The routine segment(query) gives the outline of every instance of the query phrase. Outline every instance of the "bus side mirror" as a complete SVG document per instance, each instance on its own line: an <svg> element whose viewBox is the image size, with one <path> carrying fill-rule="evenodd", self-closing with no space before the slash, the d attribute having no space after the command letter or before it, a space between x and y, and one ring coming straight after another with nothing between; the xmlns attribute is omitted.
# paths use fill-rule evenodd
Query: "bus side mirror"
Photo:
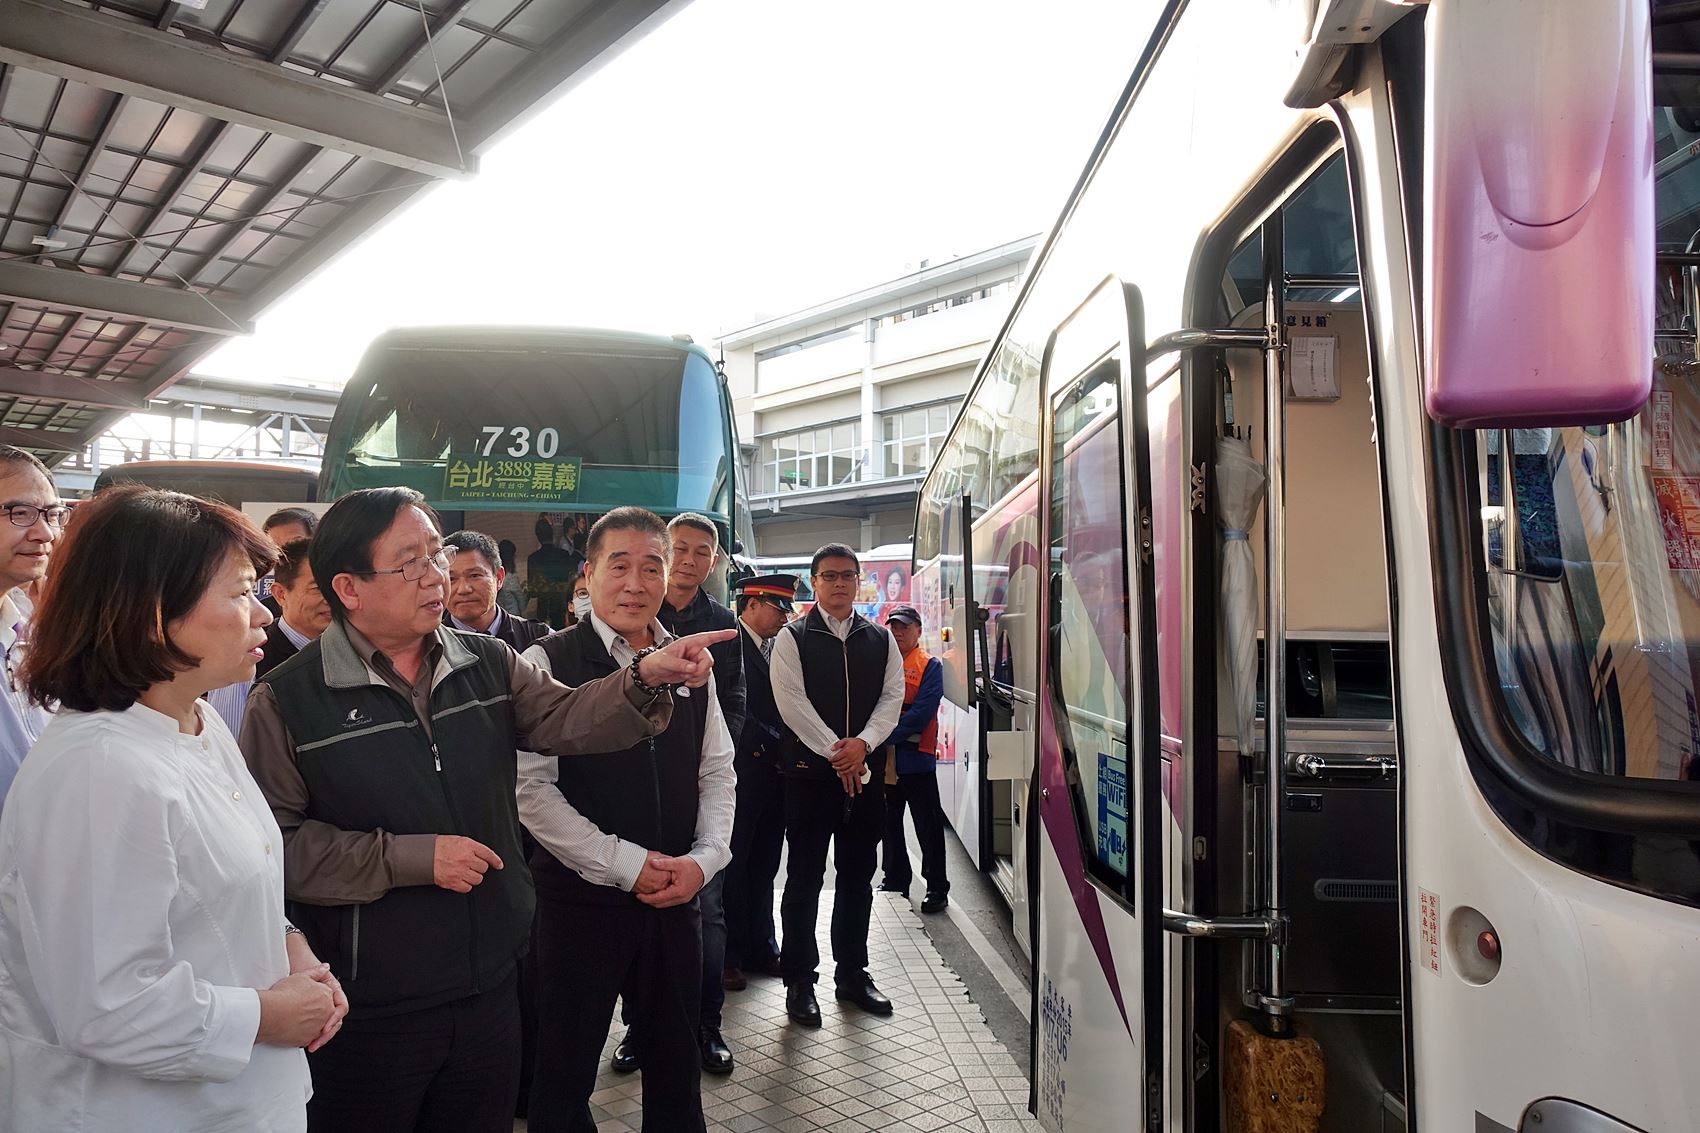
<svg viewBox="0 0 1700 1133"><path fill-rule="evenodd" d="M1425 124L1425 390L1428 412L1437 422L1458 427L1528 427L1613 422L1636 414L1651 392L1654 314L1654 182L1649 5L1643 0L1563 0L1558 4L1433 0L1427 13L1428 59Z"/></svg>

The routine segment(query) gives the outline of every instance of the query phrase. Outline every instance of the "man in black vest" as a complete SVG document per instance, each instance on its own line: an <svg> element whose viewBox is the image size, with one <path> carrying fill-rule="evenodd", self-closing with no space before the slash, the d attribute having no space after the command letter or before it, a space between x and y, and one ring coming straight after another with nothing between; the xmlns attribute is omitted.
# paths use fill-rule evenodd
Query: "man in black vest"
<svg viewBox="0 0 1700 1133"><path fill-rule="evenodd" d="M784 759L786 782L785 817L789 855L781 911L783 934L782 970L787 989L787 1014L804 1025L819 1026L821 1018L814 990L819 959L815 928L829 842L834 845L835 889L831 936L835 965L835 997L878 1015L890 1015L892 1003L878 991L868 973L867 938L872 906L872 881L883 828L883 745L899 718L904 692L901 654L889 631L855 613L854 602L861 576L858 556L844 544L827 544L813 555L811 577L817 600L809 615L780 633L771 654L771 675L777 711L793 734Z"/></svg>
<svg viewBox="0 0 1700 1133"><path fill-rule="evenodd" d="M732 612L702 589L720 559L719 532L712 521L699 513L685 512L668 521L666 529L669 550L666 574L666 595L656 616L666 632L681 636L708 630L735 629L738 623ZM736 1061L720 1030L726 989L723 973L726 956L727 929L723 902L724 870L708 881L698 895L703 937L701 999L698 1039L703 1071L719 1075L731 1074ZM729 736L738 737L746 714L741 644L734 639L710 648L714 658L717 695ZM611 1058L616 1071L630 1072L641 1067L641 1034L629 1001L622 1000L622 1018L628 1029Z"/></svg>
<svg viewBox="0 0 1700 1133"><path fill-rule="evenodd" d="M774 640L790 619L797 582L796 576L780 574L745 578L739 583L737 599L746 690L746 715L736 744L737 807L732 839L732 861L726 871L724 902L727 923L726 986L731 991L745 986L747 971L776 977L782 974L773 913L773 886L784 847L784 782L779 765L788 732L775 705L768 658Z"/></svg>
<svg viewBox="0 0 1700 1133"><path fill-rule="evenodd" d="M539 1049L528 1118L533 1133L591 1133L597 1128L588 1105L617 995L625 999L643 1046L643 1133L704 1133L698 1032L703 962L697 893L726 865L735 806L734 751L717 696L679 690L667 730L630 747L610 745L604 755L555 762L520 754L519 814L543 848L532 860L538 887ZM623 506L604 515L591 530L587 550L592 610L587 619L532 646L527 657L546 661L556 678L573 685L610 675L671 638L656 617L666 591L667 531L660 518L641 508Z"/></svg>
<svg viewBox="0 0 1700 1133"><path fill-rule="evenodd" d="M676 681L708 685L715 634L677 641L621 674L573 689L557 683L500 641L443 627L444 582L455 549L445 547L419 492L381 487L346 494L325 514L310 551L313 573L332 609L333 623L322 635L255 685L243 724L240 745L283 833L289 917L342 982L353 1010L337 1040L309 1056L315 1085L307 1116L311 1133L510 1133L518 1084L520 1004L513 973L528 940L535 894L521 855L515 791L515 744L554 755L578 755L639 743L669 726Z"/></svg>
<svg viewBox="0 0 1700 1133"><path fill-rule="evenodd" d="M464 529L445 536L444 545L457 548L455 559L450 565L443 622L452 628L497 637L520 653L551 631L547 624L504 611L496 600L506 576L495 541L489 535Z"/></svg>

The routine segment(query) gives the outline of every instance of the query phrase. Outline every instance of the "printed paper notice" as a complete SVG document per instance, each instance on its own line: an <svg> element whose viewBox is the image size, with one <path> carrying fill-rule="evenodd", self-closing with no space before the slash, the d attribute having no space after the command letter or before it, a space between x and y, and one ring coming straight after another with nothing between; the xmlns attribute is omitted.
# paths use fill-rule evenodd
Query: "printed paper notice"
<svg viewBox="0 0 1700 1133"><path fill-rule="evenodd" d="M1419 889L1420 935L1419 963L1434 974L1439 975L1441 970L1438 917L1438 903L1436 895L1424 889Z"/></svg>
<svg viewBox="0 0 1700 1133"><path fill-rule="evenodd" d="M1700 477L1652 476L1652 480L1667 556L1667 567L1672 570L1700 570Z"/></svg>
<svg viewBox="0 0 1700 1133"><path fill-rule="evenodd" d="M1291 338L1289 355L1291 396L1298 400L1335 400L1340 396L1335 365L1337 340L1332 336L1301 335Z"/></svg>
<svg viewBox="0 0 1700 1133"><path fill-rule="evenodd" d="M1652 468L1657 471L1669 471L1672 467L1672 437L1673 417L1672 394L1668 391L1653 391L1650 401L1652 430Z"/></svg>

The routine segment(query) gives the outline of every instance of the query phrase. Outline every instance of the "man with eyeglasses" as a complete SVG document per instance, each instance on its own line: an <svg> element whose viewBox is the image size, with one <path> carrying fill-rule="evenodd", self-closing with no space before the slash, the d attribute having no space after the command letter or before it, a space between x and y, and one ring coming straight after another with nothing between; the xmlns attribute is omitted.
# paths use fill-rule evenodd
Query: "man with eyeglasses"
<svg viewBox="0 0 1700 1133"><path fill-rule="evenodd" d="M289 917L343 984L353 1010L337 1041L309 1055L315 1092L308 1106L308 1130L510 1132L519 1082L520 1008L515 972L527 944L535 898L519 845L515 748L568 757L631 747L666 729L676 684L707 685L712 665L707 649L725 634L699 634L641 654L622 672L571 690L494 638L444 627L445 580L457 549L445 546L421 495L408 488L375 488L345 494L324 515L312 544L311 566L334 619L321 637L256 683L242 728L241 747L283 833Z"/></svg>
<svg viewBox="0 0 1700 1133"><path fill-rule="evenodd" d="M781 961L789 1017L806 1026L820 1026L821 1016L814 990L819 962L816 923L829 843L834 849L835 891L831 928L836 998L880 1017L892 1014L892 1002L879 992L869 974L867 939L872 907L872 883L883 826L884 743L899 719L905 688L901 653L890 632L854 611L861 575L858 556L846 545L823 545L813 556L810 575L817 602L809 614L778 633L771 651L771 677L776 707L791 735L784 740L785 820L788 855L781 911L783 934Z"/></svg>
<svg viewBox="0 0 1700 1133"><path fill-rule="evenodd" d="M10 522L0 525L0 645L4 650L6 689L0 700L0 808L25 755L39 737L50 717L46 710L30 702L15 677L29 638L28 602L19 590L45 577L53 545L59 539L70 512L58 495L48 470L36 457L16 447L0 445L0 502Z"/></svg>
<svg viewBox="0 0 1700 1133"><path fill-rule="evenodd" d="M452 628L495 636L520 652L552 631L548 625L504 610L497 601L498 594L507 577L496 543L489 535L464 529L445 536L444 546L456 548L456 557L449 567L444 623Z"/></svg>

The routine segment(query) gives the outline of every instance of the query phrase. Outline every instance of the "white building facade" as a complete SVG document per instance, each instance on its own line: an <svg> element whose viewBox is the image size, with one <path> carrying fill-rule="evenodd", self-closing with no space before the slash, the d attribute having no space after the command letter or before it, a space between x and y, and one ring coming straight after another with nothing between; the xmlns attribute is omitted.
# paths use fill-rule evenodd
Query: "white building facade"
<svg viewBox="0 0 1700 1133"><path fill-rule="evenodd" d="M841 541L863 550L910 541L919 485L957 412L985 350L1009 311L1021 273L1039 241L1036 235L921 269L890 282L730 333L721 340L741 445L758 556L806 555L825 542Z"/></svg>

